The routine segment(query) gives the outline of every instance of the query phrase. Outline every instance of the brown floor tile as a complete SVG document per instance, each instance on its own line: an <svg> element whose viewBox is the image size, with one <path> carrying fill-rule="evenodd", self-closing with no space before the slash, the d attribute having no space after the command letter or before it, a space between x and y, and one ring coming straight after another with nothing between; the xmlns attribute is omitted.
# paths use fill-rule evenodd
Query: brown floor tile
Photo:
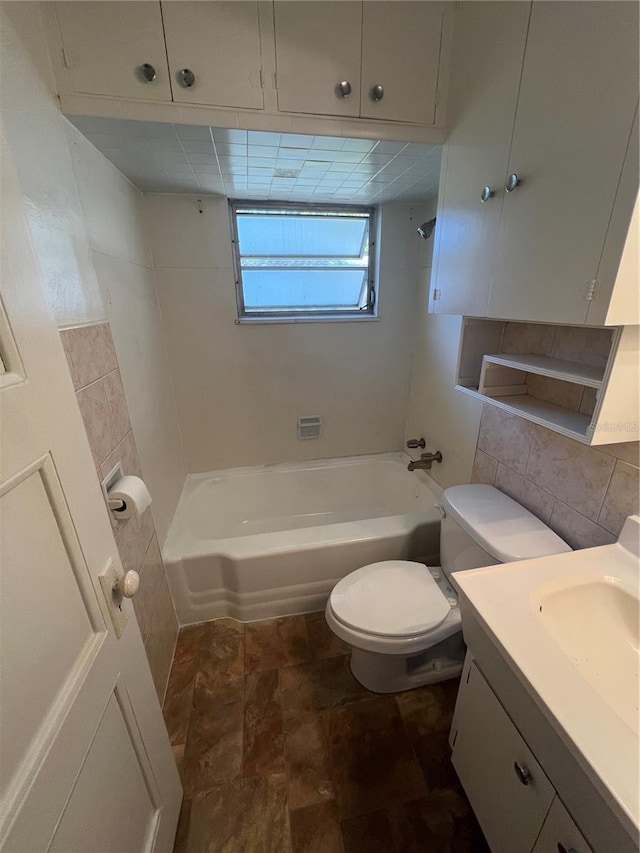
<svg viewBox="0 0 640 853"><path fill-rule="evenodd" d="M284 727L286 767L287 765L289 807L293 810L332 800L336 794L330 776L328 747L321 714L308 714L285 722Z"/></svg>
<svg viewBox="0 0 640 853"><path fill-rule="evenodd" d="M349 657L342 656L325 659L280 669L281 700L284 718L289 718L313 711L324 709L371 697L370 693L356 681L349 668Z"/></svg>
<svg viewBox="0 0 640 853"><path fill-rule="evenodd" d="M202 708L194 708L191 718L185 751L183 770L183 786L187 797L195 791L206 790L217 784L238 778L241 772L242 754L243 703L230 704L206 706Z"/></svg>
<svg viewBox="0 0 640 853"><path fill-rule="evenodd" d="M193 702L195 708L213 704L227 704L243 701L244 649L244 643L241 635L233 634L226 634L221 636L211 636L203 642L200 652L198 671L196 676Z"/></svg>
<svg viewBox="0 0 640 853"><path fill-rule="evenodd" d="M245 627L245 670L247 674L251 672L274 669L311 660L311 654L305 616L293 616L249 623Z"/></svg>
<svg viewBox="0 0 640 853"><path fill-rule="evenodd" d="M341 824L345 853L396 853L396 847L388 814L381 811L361 815L345 820Z"/></svg>
<svg viewBox="0 0 640 853"><path fill-rule="evenodd" d="M163 713L171 744L185 744L193 699L193 694L198 662L198 657L182 657L174 659L170 673L163 708Z"/></svg>
<svg viewBox="0 0 640 853"><path fill-rule="evenodd" d="M283 773L285 769L284 754L284 741L281 710L279 700L279 682L277 669L250 674L245 680L244 730L243 743L243 777L248 778Z"/></svg>
<svg viewBox="0 0 640 853"><path fill-rule="evenodd" d="M320 612L305 615L309 637L312 656L314 660L318 660L338 656L350 654L350 647L345 643L331 630L326 621L324 612Z"/></svg>
<svg viewBox="0 0 640 853"><path fill-rule="evenodd" d="M396 694L396 700L408 731L418 737L437 731L449 731L459 686L459 679L452 679L447 681Z"/></svg>
<svg viewBox="0 0 640 853"><path fill-rule="evenodd" d="M201 623L196 625L187 626L181 629L179 633L174 656L174 665L183 663L198 657L202 640L210 631L210 623Z"/></svg>
<svg viewBox="0 0 640 853"><path fill-rule="evenodd" d="M283 773L265 778L233 782L216 787L195 797L192 804L187 853L292 853L286 794L286 781Z"/></svg>
<svg viewBox="0 0 640 853"><path fill-rule="evenodd" d="M389 808L395 804L425 796L427 789L420 767L406 734L394 697L382 696L343 707L330 709L323 714L328 740L331 777L336 789L336 797L342 818Z"/></svg>
<svg viewBox="0 0 640 853"><path fill-rule="evenodd" d="M234 619L224 617L214 620L208 624L210 629L209 635L213 638L218 638L232 636L241 636L244 634L245 624Z"/></svg>
<svg viewBox="0 0 640 853"><path fill-rule="evenodd" d="M402 853L489 853L489 850L476 822L470 807L460 789L449 789L431 792L428 797L402 804L391 815L396 843L396 849Z"/></svg>
<svg viewBox="0 0 640 853"><path fill-rule="evenodd" d="M336 806L334 802L325 802L290 812L290 818L292 845L293 853L344 853L341 829Z"/></svg>
<svg viewBox="0 0 640 853"><path fill-rule="evenodd" d="M173 853L187 853L187 847L190 818L191 804L190 800L184 799L182 803L175 839Z"/></svg>

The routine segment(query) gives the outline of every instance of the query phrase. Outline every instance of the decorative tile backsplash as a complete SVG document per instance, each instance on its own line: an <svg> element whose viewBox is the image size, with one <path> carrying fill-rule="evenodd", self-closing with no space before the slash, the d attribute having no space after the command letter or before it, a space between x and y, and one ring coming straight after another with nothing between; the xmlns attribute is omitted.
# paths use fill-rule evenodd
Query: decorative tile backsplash
<svg viewBox="0 0 640 853"><path fill-rule="evenodd" d="M143 477L109 324L103 323L66 329L60 332L79 406L93 455L99 482L121 461L123 473ZM166 577L151 511L147 509L140 518L118 520L109 514L124 571L133 569L141 575L140 589L133 603L157 692L161 702L164 696L178 631L178 626Z"/></svg>
<svg viewBox="0 0 640 853"><path fill-rule="evenodd" d="M627 515L640 513L639 483L640 477L640 441L593 447L587 446L503 411L491 404L484 404L483 409L471 482L491 484L516 500L549 526L575 549L591 547L615 542ZM583 340L571 341L575 350L586 345Z"/></svg>

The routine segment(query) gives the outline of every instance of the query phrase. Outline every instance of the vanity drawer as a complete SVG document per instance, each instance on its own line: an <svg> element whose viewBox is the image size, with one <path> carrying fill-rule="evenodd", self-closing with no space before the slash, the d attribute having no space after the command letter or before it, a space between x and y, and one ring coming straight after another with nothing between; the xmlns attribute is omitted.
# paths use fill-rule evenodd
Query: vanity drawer
<svg viewBox="0 0 640 853"><path fill-rule="evenodd" d="M592 853L592 849L588 844L558 797L556 795L532 853L559 853L559 851L566 851L566 853Z"/></svg>
<svg viewBox="0 0 640 853"><path fill-rule="evenodd" d="M555 790L474 662L461 685L456 707L455 720L456 731L452 733L452 761L482 829L493 853L531 853L555 795Z"/></svg>

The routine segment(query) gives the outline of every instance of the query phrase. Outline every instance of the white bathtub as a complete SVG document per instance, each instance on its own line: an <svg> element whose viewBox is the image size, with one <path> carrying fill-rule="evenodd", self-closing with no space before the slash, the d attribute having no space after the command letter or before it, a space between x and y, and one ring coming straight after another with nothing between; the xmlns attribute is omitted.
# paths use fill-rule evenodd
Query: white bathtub
<svg viewBox="0 0 640 853"><path fill-rule="evenodd" d="M435 483L421 472L407 472L408 457L403 452L302 463L235 469L188 476L163 551L163 555L179 620L185 624L227 616L247 621L322 609L336 581L364 564L386 559L421 559L428 563L438 559L440 514L433 506L441 493Z"/></svg>

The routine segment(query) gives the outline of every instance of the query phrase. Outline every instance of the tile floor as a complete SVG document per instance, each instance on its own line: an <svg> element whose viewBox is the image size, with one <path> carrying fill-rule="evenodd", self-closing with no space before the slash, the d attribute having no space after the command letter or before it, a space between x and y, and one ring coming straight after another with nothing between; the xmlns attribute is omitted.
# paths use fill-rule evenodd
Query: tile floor
<svg viewBox="0 0 640 853"><path fill-rule="evenodd" d="M368 693L350 674L346 646L328 630L322 612L246 624L224 619L181 630L163 709L185 793L174 853L437 853L484 853L488 850L450 763L447 737L457 689L456 680L390 696Z"/></svg>

